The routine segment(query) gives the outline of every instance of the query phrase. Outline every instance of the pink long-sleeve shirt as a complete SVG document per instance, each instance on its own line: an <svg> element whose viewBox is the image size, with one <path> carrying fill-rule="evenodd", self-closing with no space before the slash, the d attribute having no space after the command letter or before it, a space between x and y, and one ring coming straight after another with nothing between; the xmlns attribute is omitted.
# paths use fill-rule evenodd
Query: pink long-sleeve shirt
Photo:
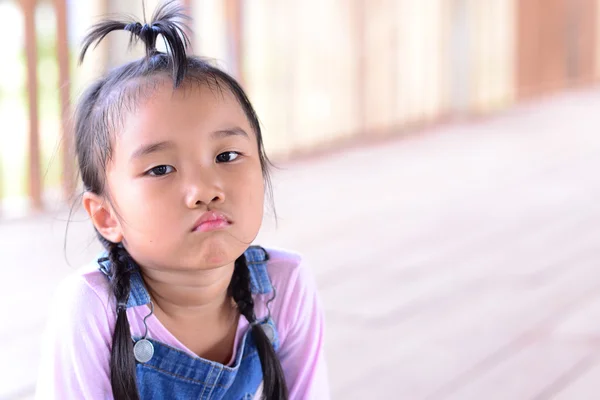
<svg viewBox="0 0 600 400"><path fill-rule="evenodd" d="M92 263L66 279L59 288L51 308L47 329L43 339L41 360L36 393L36 399L112 399L109 365L112 335L116 319L114 298L109 290L109 282L96 263ZM267 271L278 296L270 305L272 317L276 324L280 340L279 356L289 390L290 399L329 399L328 381L323 348L324 336L323 312L318 298L314 280L309 270L301 264L301 259L298 255L280 250L268 249L270 258L267 264ZM147 319L149 337L197 357L165 328L155 316ZM127 312L133 336L142 336L144 332L143 318L148 315L148 306L128 307ZM255 309L257 317L261 318L267 315L266 303L270 295L255 295ZM248 326L248 322L242 316L239 321L233 353Z"/></svg>

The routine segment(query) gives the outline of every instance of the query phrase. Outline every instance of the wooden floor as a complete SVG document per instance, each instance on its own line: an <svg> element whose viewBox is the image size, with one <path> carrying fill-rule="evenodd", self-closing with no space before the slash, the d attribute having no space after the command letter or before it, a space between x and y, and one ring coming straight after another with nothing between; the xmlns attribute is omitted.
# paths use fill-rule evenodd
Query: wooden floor
<svg viewBox="0 0 600 400"><path fill-rule="evenodd" d="M327 351L334 399L494 399L503 400L536 399L584 400L600 398L600 111L600 90L565 95L514 109L491 119L445 127L410 138L282 166L274 175L278 222L268 217L259 243L294 249L302 253L316 275L327 316ZM30 398L33 392L40 331L43 326L47 301L59 279L93 256L97 248L87 222L78 212L72 219L67 242L68 267L63 254L64 213L25 220L0 222L0 252L2 256L0 350L5 359L0 365L0 398Z"/></svg>

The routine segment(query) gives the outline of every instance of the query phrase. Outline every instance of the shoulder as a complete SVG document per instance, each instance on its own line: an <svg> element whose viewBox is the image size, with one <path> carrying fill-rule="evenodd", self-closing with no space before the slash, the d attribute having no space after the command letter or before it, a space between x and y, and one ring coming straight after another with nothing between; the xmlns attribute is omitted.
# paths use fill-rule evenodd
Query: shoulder
<svg viewBox="0 0 600 400"><path fill-rule="evenodd" d="M84 350L92 343L102 349L110 345L111 334L116 318L115 314L109 306L113 301L109 295L108 288L108 279L99 271L95 271L92 266L86 265L65 278L59 285L49 306L48 318L44 338L47 346L51 351L61 355L62 360L70 360L76 357L72 354L77 351L89 352L90 349Z"/></svg>
<svg viewBox="0 0 600 400"><path fill-rule="evenodd" d="M39 397L65 398L65 396L76 398L106 398L110 390L109 368L110 350L112 343L112 332L115 318L114 313L108 312L108 281L100 271L93 264L84 266L62 280L57 288L49 309L48 318L42 341L37 387Z"/></svg>
<svg viewBox="0 0 600 400"><path fill-rule="evenodd" d="M286 377L291 397L303 395L311 392L310 398L328 398L327 377L323 348L325 327L324 314L313 273L309 265L296 253L278 249L265 249L270 256L267 266L268 273L276 292L276 296L272 299L271 314L276 325L280 343L277 353Z"/></svg>
<svg viewBox="0 0 600 400"><path fill-rule="evenodd" d="M109 294L109 284L108 280L105 276L98 268L97 264L94 262L85 265L63 279L60 283L55 292L50 311L55 318L59 318L61 323L67 325L65 319L76 321L82 319L87 319L91 316L103 318L107 313L111 297Z"/></svg>
<svg viewBox="0 0 600 400"><path fill-rule="evenodd" d="M307 285L312 285L313 281L312 271L299 253L277 248L265 248L269 256L267 264L267 271L272 285L277 292L277 297L287 297L285 294L291 290L297 292L299 286L303 287Z"/></svg>
<svg viewBox="0 0 600 400"><path fill-rule="evenodd" d="M311 307L313 301L317 296L316 284L312 270L298 253L286 250L274 248L265 248L269 256L269 260L267 263L267 271L272 285L276 292L276 296L273 302L273 314L287 323L301 317L307 309Z"/></svg>
<svg viewBox="0 0 600 400"><path fill-rule="evenodd" d="M276 248L265 248L266 251L269 257L267 264L267 268L270 278L273 280L284 278L288 278L293 275L297 274L301 268L302 262L303 261L302 256L298 253L287 250Z"/></svg>

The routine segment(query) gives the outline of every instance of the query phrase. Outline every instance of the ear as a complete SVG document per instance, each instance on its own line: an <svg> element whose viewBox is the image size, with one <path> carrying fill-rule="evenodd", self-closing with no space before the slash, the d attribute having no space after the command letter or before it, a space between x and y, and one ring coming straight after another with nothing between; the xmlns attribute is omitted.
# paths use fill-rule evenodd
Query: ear
<svg viewBox="0 0 600 400"><path fill-rule="evenodd" d="M85 192L83 195L82 202L84 207L98 232L106 239L114 243L120 243L123 239L123 234L119 220L116 218L116 214L108 202L102 197L90 192Z"/></svg>

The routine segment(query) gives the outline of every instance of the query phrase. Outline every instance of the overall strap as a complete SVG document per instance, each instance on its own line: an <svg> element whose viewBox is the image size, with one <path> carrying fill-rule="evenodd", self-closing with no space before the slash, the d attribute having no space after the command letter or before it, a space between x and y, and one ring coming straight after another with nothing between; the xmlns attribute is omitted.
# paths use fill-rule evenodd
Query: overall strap
<svg viewBox="0 0 600 400"><path fill-rule="evenodd" d="M272 292L273 288L267 270L267 263L269 259L269 255L265 249L259 246L250 246L244 254L246 259L250 274L250 280L251 292L254 294L267 294Z"/></svg>

